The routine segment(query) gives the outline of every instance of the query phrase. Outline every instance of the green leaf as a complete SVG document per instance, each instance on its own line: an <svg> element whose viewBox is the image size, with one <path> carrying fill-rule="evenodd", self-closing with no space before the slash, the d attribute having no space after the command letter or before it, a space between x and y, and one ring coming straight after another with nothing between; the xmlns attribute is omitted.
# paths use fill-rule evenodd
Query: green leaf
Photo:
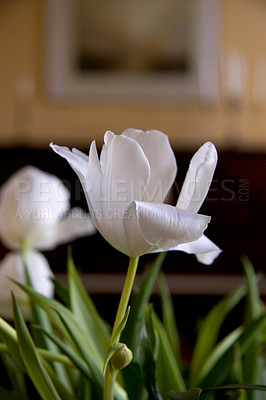
<svg viewBox="0 0 266 400"><path fill-rule="evenodd" d="M51 279L52 283L53 281L55 295L58 296L58 297L67 308L70 308L70 299L69 290L63 285L58 281L55 279Z"/></svg>
<svg viewBox="0 0 266 400"><path fill-rule="evenodd" d="M14 360L10 353L7 352L2 354L2 360L5 366L5 369L7 373L14 392L21 398L27 400L29 399L26 386L24 370L19 369L17 364Z"/></svg>
<svg viewBox="0 0 266 400"><path fill-rule="evenodd" d="M245 389L243 390L260 391L266 391L266 386L261 385L257 385L239 384L237 385L234 384L230 385L226 385L218 387L213 387L205 389L199 388L194 388L190 390L182 392L172 392L172 391L168 393L168 396L170 400L199 400L201 396L201 394L206 393L212 391L217 391L240 390Z"/></svg>
<svg viewBox="0 0 266 400"><path fill-rule="evenodd" d="M236 342L238 340L239 340L244 330L243 327L240 327L231 332L222 340L215 346L213 350L202 365L202 367L197 378L197 384L201 384L205 380L209 373L213 370L216 365L222 358L232 347Z"/></svg>
<svg viewBox="0 0 266 400"><path fill-rule="evenodd" d="M179 365L180 369L182 364L181 358L180 345L179 338L175 316L174 308L170 292L163 274L160 272L157 282L159 288L161 300L162 312L162 320L173 352Z"/></svg>
<svg viewBox="0 0 266 400"><path fill-rule="evenodd" d="M142 325L139 332L138 345L135 351L135 361L131 362L122 372L129 399L148 400L162 400L158 389L156 375L156 359L158 351L158 336L153 327L151 316L151 307L148 307L146 314L145 321L142 321ZM127 374L123 374L126 370Z"/></svg>
<svg viewBox="0 0 266 400"><path fill-rule="evenodd" d="M208 314L202 322L201 326L195 346L191 363L190 370L189 382L192 387L198 385L199 381L198 377L202 370L203 365L213 349L217 341L219 331L223 322L228 314L239 302L244 296L247 290L245 286L242 286L219 302Z"/></svg>
<svg viewBox="0 0 266 400"><path fill-rule="evenodd" d="M139 365L137 362L132 361L126 368L121 371L122 372L123 380L129 400L147 400L147 392L144 386L144 378Z"/></svg>
<svg viewBox="0 0 266 400"><path fill-rule="evenodd" d="M91 382L92 391L95 396L97 392L97 397L92 397L93 399L99 399L101 400L102 396L103 382L103 377L102 375L95 365L92 359L90 367L87 362L91 359L89 354L86 355L86 360L82 358L83 354L79 355L69 346L65 345L60 339L53 335L48 332L43 331L45 335L56 344L59 348L72 362L83 375L87 379ZM116 385L115 390L115 399L120 400L125 400L125 396L118 385ZM80 350L83 352L83 349Z"/></svg>
<svg viewBox="0 0 266 400"><path fill-rule="evenodd" d="M0 397L1 399L10 400L20 400L20 397L14 393L1 386L0 387Z"/></svg>
<svg viewBox="0 0 266 400"><path fill-rule="evenodd" d="M249 326L245 328L244 327L240 327L231 332L222 340L217 344L209 356L203 364L201 370L197 379L197 384L200 385L221 384L221 379L220 372L225 374L230 372L231 364L229 360L231 356L231 360L233 356L233 348L237 340L239 342L239 346L242 356L246 352L250 344L258 332L265 323L266 319L266 313L249 324Z"/></svg>
<svg viewBox="0 0 266 400"><path fill-rule="evenodd" d="M163 398L166 398L167 394L170 390L177 390L182 391L186 390L186 386L183 379L178 365L176 359L174 355L165 330L157 315L153 312L153 323L156 330L158 334L159 342L159 353L158 358L156 363L157 371L157 376L160 392Z"/></svg>
<svg viewBox="0 0 266 400"><path fill-rule="evenodd" d="M68 357L77 368L84 376L84 377L92 382L93 382L93 377L87 365L83 359L79 356L77 354L70 346L68 346L62 342L62 340L40 328L47 337L56 344L61 351Z"/></svg>
<svg viewBox="0 0 266 400"><path fill-rule="evenodd" d="M26 371L23 360L20 353L17 340L17 334L14 328L11 327L5 320L0 317L0 336L1 340L5 343L8 349L14 360L20 369L25 372Z"/></svg>
<svg viewBox="0 0 266 400"><path fill-rule="evenodd" d="M32 319L31 323L43 327L47 331L52 332L52 327L51 322L46 313L30 298L30 303ZM57 352L58 348L54 344L54 343L48 340L39 329L33 329L32 334L35 345L40 348L44 348L53 352ZM67 386L70 391L71 385L67 374L64 365L56 363L54 363L53 366L55 368L57 375L61 380ZM30 276L26 261L24 259L24 264L26 279L28 285L31 289L35 290L33 286L31 276Z"/></svg>
<svg viewBox="0 0 266 400"><path fill-rule="evenodd" d="M36 350L38 353L42 358L43 359L47 361L51 361L56 363L60 363L64 365L69 368L73 368L73 365L69 358L67 357L63 354L59 352L52 352L48 350L40 348L36 348ZM39 329L41 329L40 326Z"/></svg>
<svg viewBox="0 0 266 400"><path fill-rule="evenodd" d="M103 381L104 383L103 377L93 358L90 353L87 352L73 332L71 327L68 324L64 317L60 315L60 319L61 319L68 333L79 352L83 360L84 360L88 367L91 373L93 385L93 391L96 398L101 398L103 393Z"/></svg>
<svg viewBox="0 0 266 400"><path fill-rule="evenodd" d="M250 391L266 391L266 386L262 385L244 384L228 384L230 385L225 385L217 387L214 387L203 389L204 394L205 393L211 391L226 391L230 390L235 391L243 390Z"/></svg>
<svg viewBox="0 0 266 400"><path fill-rule="evenodd" d="M263 313L261 316L255 319L251 322L249 324L245 329L243 333L240 338L240 347L243 355L247 351L250 345L259 332L265 324L266 320L266 313Z"/></svg>
<svg viewBox="0 0 266 400"><path fill-rule="evenodd" d="M59 377L56 371L51 367L49 363L44 360L43 364L50 377L56 388L61 399L68 400L75 400L76 396L75 396L73 391L69 384L69 382L63 381L59 374Z"/></svg>
<svg viewBox="0 0 266 400"><path fill-rule="evenodd" d="M46 311L49 316L50 320L54 323L57 328L69 337L68 331L66 330L65 326L62 322L62 317L67 323L67 325L71 327L72 334L76 337L79 342L86 350L87 353L91 355L100 371L102 369L103 361L93 343L89 339L83 328L79 323L75 315L71 311L54 299L48 298L36 292L27 286L22 284L18 284L25 292L29 294L33 301Z"/></svg>
<svg viewBox="0 0 266 400"><path fill-rule="evenodd" d="M247 293L247 297L245 317L245 326L247 326L255 319L261 315L263 311L257 283L257 277L252 265L247 257L242 257L242 262L244 267L248 290ZM258 365L258 361L260 346L260 332L257 332L253 340L250 344L243 358L243 376L244 382L257 383ZM249 400L254 400L254 392L249 392L247 396Z"/></svg>
<svg viewBox="0 0 266 400"><path fill-rule="evenodd" d="M159 339L158 334L155 328L154 329L153 316L154 312L152 304L148 304L145 316L145 325L147 333L151 347L154 358L156 360L158 359L159 347Z"/></svg>
<svg viewBox="0 0 266 400"><path fill-rule="evenodd" d="M17 332L19 349L24 362L28 373L31 379L37 390L40 394L44 400L61 400L51 380L42 363L41 359L35 349L33 341L29 333L20 311L17 306L14 296L13 295L14 318L15 325Z"/></svg>
<svg viewBox="0 0 266 400"><path fill-rule="evenodd" d="M245 319L248 324L254 319L258 317L262 314L263 310L259 292L258 284L258 278L251 263L247 257L243 256L241 259L245 271L245 275L247 282L247 302L246 306Z"/></svg>
<svg viewBox="0 0 266 400"><path fill-rule="evenodd" d="M94 344L89 341L87 335L84 331L82 326L80 326L74 314L64 306L55 300L46 297L34 291L30 288L22 284L18 284L25 292L29 294L36 304L37 304L46 311L50 318L58 329L66 335L66 338L68 338L70 343L73 343L73 339L75 336L75 340L83 350L86 357L91 359L97 367L100 374L101 374L103 362L94 346ZM119 387L115 393L116 398L125 399L124 394L120 394ZM77 354L79 354L76 346L72 347ZM69 329L66 327L71 327L71 334ZM46 335L49 335L49 332L45 332ZM51 338L56 339L51 334Z"/></svg>
<svg viewBox="0 0 266 400"><path fill-rule="evenodd" d="M192 389L187 391L181 392L172 392L172 391L168 393L168 396L170 400L197 400L200 398L202 391L202 389L200 388L194 388Z"/></svg>
<svg viewBox="0 0 266 400"><path fill-rule="evenodd" d="M227 380L224 380L225 384L227 382L233 382L237 384L240 384L244 382L243 377L243 363L242 358L243 358L241 353L240 344L237 342L233 347L233 352L232 350L233 356L231 365L231 373ZM241 391L238 396L238 400L247 400L247 391Z"/></svg>
<svg viewBox="0 0 266 400"><path fill-rule="evenodd" d="M70 250L68 253L68 272L69 288L71 309L78 323L82 328L86 335L87 339L91 346L97 354L98 359L101 360L101 364L103 364L109 346L110 338L110 333L106 323L100 316L94 304L85 289L81 281L74 265Z"/></svg>
<svg viewBox="0 0 266 400"><path fill-rule="evenodd" d="M45 326L48 322L46 320L44 312L30 299L31 319L32 324L41 325ZM45 339L42 334L38 331L33 331L32 335L36 346L46 348L47 344L45 343ZM31 277L28 268L26 261L26 257L23 257L23 261L26 280L27 285L33 289L34 290Z"/></svg>
<svg viewBox="0 0 266 400"><path fill-rule="evenodd" d="M151 314L153 308L149 307L147 309L145 321L142 326L139 340L139 344L137 350L136 358L142 372L144 380L145 386L149 395L149 400L162 400L159 391L157 380L157 370L156 359L158 355L158 337L157 333L154 329Z"/></svg>
<svg viewBox="0 0 266 400"><path fill-rule="evenodd" d="M91 391L91 383L87 380L81 375L77 381L77 384L75 389L76 397L77 400L95 400L92 398Z"/></svg>
<svg viewBox="0 0 266 400"><path fill-rule="evenodd" d="M45 330L52 333L53 331L51 323L47 314L40 307L36 307L37 311L36 315L34 319L39 325L40 326ZM68 389L69 390L71 390L71 384L64 364L56 362L52 362L52 365L56 372L57 376L64 384ZM58 349L53 342L49 341L46 336L44 336L42 332L40 337L39 335L39 340L36 342L41 345L41 343L40 338L43 337L43 342L47 350L54 354L58 354ZM41 330L32 329L32 333L34 334L34 338L36 341L36 331L40 331Z"/></svg>
<svg viewBox="0 0 266 400"><path fill-rule="evenodd" d="M226 352L222 355L222 356L201 382L200 385L204 387L221 385L229 381L231 373L233 358L232 349L230 349ZM211 394L208 394L207 398L211 397L210 398L214 397L212 392Z"/></svg>
<svg viewBox="0 0 266 400"><path fill-rule="evenodd" d="M91 383L87 380L81 375L77 382L77 384L75 390L77 400L93 400L91 393Z"/></svg>
<svg viewBox="0 0 266 400"><path fill-rule="evenodd" d="M238 383L242 383L244 381L243 378L243 368L242 355L240 345L239 341L238 343L237 341L233 347L232 356L233 354L231 366L230 382Z"/></svg>
<svg viewBox="0 0 266 400"><path fill-rule="evenodd" d="M257 364L258 364L257 368L258 368L257 380L256 384L266 385L266 370L264 357L261 355L259 355L257 359ZM265 394L262 392L256 392L255 395L255 400L265 400Z"/></svg>

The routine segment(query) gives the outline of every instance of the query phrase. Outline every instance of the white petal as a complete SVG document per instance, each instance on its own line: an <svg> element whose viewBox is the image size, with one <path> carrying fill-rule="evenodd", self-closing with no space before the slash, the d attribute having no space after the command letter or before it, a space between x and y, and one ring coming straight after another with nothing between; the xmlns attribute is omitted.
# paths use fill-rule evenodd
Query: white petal
<svg viewBox="0 0 266 400"><path fill-rule="evenodd" d="M50 143L50 147L58 154L64 158L66 159L73 169L77 174L81 182L83 182L86 180L87 170L87 162L86 155L76 149L72 149L72 151L67 147L63 146L59 146L52 143Z"/></svg>
<svg viewBox="0 0 266 400"><path fill-rule="evenodd" d="M147 241L143 233L138 219L136 210L137 206L135 201L130 203L127 209L124 213L123 218L124 233L125 241L124 250L119 250L131 257L138 257L144 254L150 253L151 252L157 250L157 246L153 246L152 244Z"/></svg>
<svg viewBox="0 0 266 400"><path fill-rule="evenodd" d="M68 148L64 146L60 146L50 143L50 147L58 154L67 160L70 165L77 174L82 186L89 207L91 210L92 206L90 203L90 199L88 196L88 190L90 190L90 184L88 176L88 172L89 158L88 156L77 149L73 147L72 151ZM94 141L91 145L94 145L96 153L97 154L96 146Z"/></svg>
<svg viewBox="0 0 266 400"><path fill-rule="evenodd" d="M208 265L212 264L214 260L218 257L221 252L221 249L214 243L208 238L204 235L196 241L188 243L182 244L176 247L171 249L172 250L178 250L183 251L189 254L195 254L199 262Z"/></svg>
<svg viewBox="0 0 266 400"><path fill-rule="evenodd" d="M95 206L94 198L98 196L94 196L94 191L97 191L99 186L99 191L98 198L101 195L100 190L100 183L103 179L103 175L99 159L95 141L94 140L91 144L89 154L88 166L87 177L86 192L88 193L89 201L90 204L93 210Z"/></svg>
<svg viewBox="0 0 266 400"><path fill-rule="evenodd" d="M77 156L81 158L87 163L88 163L88 159L89 159L88 155L81 151L75 148L72 148L72 153L76 154Z"/></svg>
<svg viewBox="0 0 266 400"><path fill-rule="evenodd" d="M134 252L134 256L154 251L157 249L168 250L180 244L197 240L201 237L210 220L210 217L191 213L166 204L146 202L133 202L130 206L127 211L128 218L124 218L124 223L127 239L131 246L131 252Z"/></svg>
<svg viewBox="0 0 266 400"><path fill-rule="evenodd" d="M56 223L57 219L63 215L69 207L69 203L70 193L61 180L30 165L19 170L7 180L1 188L0 197L0 235L2 240L6 246L12 249L18 249L24 239L35 232L46 229Z"/></svg>
<svg viewBox="0 0 266 400"><path fill-rule="evenodd" d="M216 250L209 252L205 253L201 253L197 254L196 255L197 260L203 264L207 265L211 265L214 261L219 255L221 252L221 250Z"/></svg>
<svg viewBox="0 0 266 400"><path fill-rule="evenodd" d="M151 170L151 175L142 200L144 201L163 202L169 191L175 179L177 171L177 168L175 156L169 142L168 136L158 130L143 131L131 128L123 132L122 135L132 138L138 142L142 148L149 162Z"/></svg>
<svg viewBox="0 0 266 400"><path fill-rule="evenodd" d="M27 295L16 285L9 278L13 279L21 283L25 284L26 280L21 253L9 252L0 263L0 315L5 318L12 320L13 316L11 295L11 291L13 292L24 317L28 319L30 316L29 300ZM50 279L54 276L45 257L40 252L30 251L27 256L27 267L35 290L47 297L53 297L53 285Z"/></svg>
<svg viewBox="0 0 266 400"><path fill-rule="evenodd" d="M91 215L98 229L108 242L116 248L122 249L126 249L126 240L122 220L124 212L130 202L135 199L139 199L142 197L144 188L150 176L150 169L148 161L143 151L138 143L134 139L108 132L105 135L105 144L99 161L95 145L92 144L89 155L89 162L88 175L91 187L87 194L92 205Z"/></svg>
<svg viewBox="0 0 266 400"><path fill-rule="evenodd" d="M94 197L90 195L92 188L92 183L91 179L95 178L99 182L101 173L95 141L93 141L90 148L90 157L75 148L72 149L72 151L68 148L63 146L59 146L52 143L51 142L50 146L55 152L67 160L70 165L77 174L82 186L93 219L98 229L99 228L97 221L94 217L95 213L94 211L96 205L92 204Z"/></svg>
<svg viewBox="0 0 266 400"><path fill-rule="evenodd" d="M191 160L188 171L185 178L177 203L177 207L193 212L198 212L208 192L212 179L215 169L217 161L217 152L214 145L210 142L207 142L195 153Z"/></svg>
<svg viewBox="0 0 266 400"><path fill-rule="evenodd" d="M45 231L41 232L31 236L28 240L29 245L33 248L37 248L42 251L47 250L53 249L59 245L66 243L69 243L80 237L88 236L94 234L96 231L95 225L93 223L89 215L79 208L74 208L63 218L50 228Z"/></svg>
<svg viewBox="0 0 266 400"><path fill-rule="evenodd" d="M125 209L125 204L128 205L128 202L132 200L139 200L142 198L144 188L150 178L151 171L149 161L140 145L134 140L128 137L121 135L116 135L109 131L106 133L104 138L105 142L101 154L100 161L103 181L106 185L102 187L102 193L108 201L110 201L121 204L122 209Z"/></svg>

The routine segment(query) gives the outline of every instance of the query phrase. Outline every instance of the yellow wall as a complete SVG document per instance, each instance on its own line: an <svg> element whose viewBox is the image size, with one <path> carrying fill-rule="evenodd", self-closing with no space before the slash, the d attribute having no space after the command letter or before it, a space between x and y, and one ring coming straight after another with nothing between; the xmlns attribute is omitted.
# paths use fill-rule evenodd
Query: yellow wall
<svg viewBox="0 0 266 400"><path fill-rule="evenodd" d="M227 106L223 100L210 107L197 105L159 104L155 105L139 104L101 103L85 102L55 101L45 95L43 85L44 62L43 53L43 2L36 0L11 0L0 2L0 48L1 52L0 71L0 146L22 145L47 147L50 141L71 146L87 147L92 139L96 138L100 146L103 134L108 129L118 133L129 127L141 128L145 130L155 128L163 131L169 135L172 145L177 149L195 149L197 145L207 140L215 142L220 149L236 146L240 149L266 151L266 106L256 107L253 103L250 95L254 74L254 65L258 57L262 56L266 57L266 2L262 0L220 0L220 19L221 57L229 51L237 49L247 60L247 89L240 108ZM31 92L30 82L35 83L35 91ZM221 68L220 76L224 77Z"/></svg>

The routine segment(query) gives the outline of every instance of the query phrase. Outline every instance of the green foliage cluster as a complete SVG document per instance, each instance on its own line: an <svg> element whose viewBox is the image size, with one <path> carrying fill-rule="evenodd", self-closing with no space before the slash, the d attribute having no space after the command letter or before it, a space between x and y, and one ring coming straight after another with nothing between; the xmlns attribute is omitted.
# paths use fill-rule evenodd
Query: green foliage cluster
<svg viewBox="0 0 266 400"><path fill-rule="evenodd" d="M27 285L18 284L29 296L31 301L32 319L30 325L25 323L14 297L14 326L0 318L0 353L9 378L7 385L0 386L0 398L8 400L29 400L33 399L56 400L99 400L103 398L104 370L108 366L117 350L124 350L125 344L133 353L132 361L124 368L119 371L115 388L115 400L194 400L198 399L214 400L221 391L224 399L261 400L266 398L266 369L263 348L265 338L266 314L258 290L258 279L248 259L243 259L246 279L246 283L216 304L201 323L190 365L186 367L182 360L173 304L161 268L166 253L161 253L146 270L132 300L132 307L128 310L115 335L120 337L120 343L112 346L110 328L98 313L90 297L84 288L70 255L68 262L68 289L55 282L55 290L60 301L44 297L32 289L29 275ZM221 328L227 316L244 298L246 303L243 325L235 329L224 337L220 337ZM158 284L162 309L162 319L159 318L150 303L150 299L155 282Z"/></svg>

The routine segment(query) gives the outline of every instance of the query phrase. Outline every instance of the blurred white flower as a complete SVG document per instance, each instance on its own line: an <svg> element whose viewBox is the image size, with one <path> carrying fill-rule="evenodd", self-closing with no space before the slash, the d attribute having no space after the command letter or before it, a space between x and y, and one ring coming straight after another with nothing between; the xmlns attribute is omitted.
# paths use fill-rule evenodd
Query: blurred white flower
<svg viewBox="0 0 266 400"><path fill-rule="evenodd" d="M7 180L2 186L0 192L0 238L7 248L14 249L20 249L23 243L26 242L28 248L43 250L49 250L60 244L71 241L79 237L89 235L95 232L95 228L89 216L80 209L72 209L70 212L70 193L61 180L32 166L26 166L18 171Z"/></svg>
<svg viewBox="0 0 266 400"><path fill-rule="evenodd" d="M177 170L175 157L166 135L161 132L154 130L145 132L134 129L128 129L120 135L116 135L109 131L105 134L103 147L99 161L95 141L91 145L89 156L74 148L71 152L68 148L51 144L52 149L66 159L78 175L84 190L93 220L98 229L105 239L114 247L129 256L136 257L146 253L169 250L183 250L193 254L198 253L209 254L204 257L199 256L200 261L207 262L214 259L221 250L202 234L210 221L210 217L196 214L208 191L216 164L217 156L215 146L211 143L207 143L196 154L193 159L181 194L186 198L179 202L176 207L163 203L174 181Z"/></svg>
<svg viewBox="0 0 266 400"><path fill-rule="evenodd" d="M11 292L13 292L16 298L16 300L26 320L30 318L29 296L21 290L18 286L9 279L10 278L21 283L26 284L26 278L22 255L20 252L9 252L0 263L0 316L10 320L13 320L13 314L11 296ZM54 276L45 257L39 252L31 250L27 252L26 259L28 270L34 289L47 297L53 297L54 287L51 280Z"/></svg>

